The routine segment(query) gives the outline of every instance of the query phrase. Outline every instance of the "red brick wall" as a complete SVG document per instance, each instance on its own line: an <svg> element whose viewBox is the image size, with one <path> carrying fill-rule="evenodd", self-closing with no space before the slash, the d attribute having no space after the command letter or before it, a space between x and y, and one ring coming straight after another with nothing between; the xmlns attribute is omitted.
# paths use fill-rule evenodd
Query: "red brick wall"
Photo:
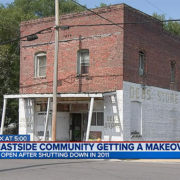
<svg viewBox="0 0 180 180"><path fill-rule="evenodd" d="M113 91L117 89L122 89L123 73L123 30L115 26L100 26L96 27L73 27L68 30L60 30L60 40L63 41L59 43L58 77L58 93L68 93L91 92L106 92ZM39 39L31 42L22 41L21 44L20 73L20 94L37 93L52 93L54 55L54 33L38 34ZM109 23L106 21L99 17L88 12L83 12L78 14L72 14L61 16L60 20L60 24L65 25L90 24ZM23 36L34 33L45 28L54 26L54 18L45 18L21 23L21 36ZM39 51L43 51L47 52L47 74L46 78L34 78L34 54ZM78 77L76 75L77 57L77 51L80 49L89 49L89 53L90 57L89 62L89 72L88 76ZM111 10L104 8L95 9L101 15L115 22L123 22L123 9L124 5L111 6ZM80 35L82 38L81 42L79 39ZM53 43L46 44L52 41Z"/></svg>
<svg viewBox="0 0 180 180"><path fill-rule="evenodd" d="M179 51L180 43L180 38L176 37L169 33L163 31L162 24L149 23L147 24L126 24L124 34L124 43L123 76L123 80L135 83L145 84L146 85L159 87L169 89L180 90L180 70L179 72L180 66L180 49ZM153 21L153 18L138 11L126 6L124 16L124 21L126 22L149 21ZM139 75L139 51L145 51L145 60L146 64L145 67L146 75L143 77ZM171 72L171 61L176 61L176 83L170 83Z"/></svg>

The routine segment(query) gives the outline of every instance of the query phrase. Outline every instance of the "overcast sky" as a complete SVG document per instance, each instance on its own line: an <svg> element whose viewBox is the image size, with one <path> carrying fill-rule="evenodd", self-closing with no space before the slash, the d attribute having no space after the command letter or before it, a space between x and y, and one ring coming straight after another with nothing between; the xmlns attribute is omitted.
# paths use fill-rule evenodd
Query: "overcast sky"
<svg viewBox="0 0 180 180"><path fill-rule="evenodd" d="M117 4L124 3L133 7L137 9L150 15L154 14L153 13L153 12L157 12L159 14L166 14L166 19L172 18L173 19L180 19L180 0L79 0L79 3L85 5L87 5L88 8L95 8L95 6L100 4L102 2L108 4ZM13 2L15 0L0 0L0 2L4 4Z"/></svg>

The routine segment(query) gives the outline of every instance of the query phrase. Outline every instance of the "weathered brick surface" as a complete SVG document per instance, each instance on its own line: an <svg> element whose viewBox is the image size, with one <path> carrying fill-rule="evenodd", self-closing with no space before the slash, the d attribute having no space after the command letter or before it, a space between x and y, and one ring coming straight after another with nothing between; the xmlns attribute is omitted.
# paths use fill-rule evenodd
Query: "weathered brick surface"
<svg viewBox="0 0 180 180"><path fill-rule="evenodd" d="M129 24L121 25L122 28L115 26L78 27L72 27L68 30L60 30L60 35L58 69L58 93L100 92L108 92L118 90L122 90L123 86L123 80L126 81L169 89L180 90L180 85L179 78L180 74L178 69L180 65L179 61L180 53L179 49L180 45L180 39L167 32L163 31L162 24L158 23L147 23L145 24ZM38 35L39 39L30 42L22 41L21 44L20 75L20 93L52 93L54 61L54 29L53 31ZM147 15L124 4L111 6L110 8L101 8L95 9L96 12L114 22L119 23L125 22L152 21L157 20ZM65 15L60 17L60 24L63 25L95 24L110 23L95 15L86 11L84 12ZM45 28L54 26L54 17L50 17L21 23L21 36L23 36L34 33ZM34 54L40 51L45 51L47 54L47 76L44 78L34 78ZM89 74L85 76L77 76L76 71L77 67L77 51L80 49L89 49L90 57ZM139 76L139 51L145 51L145 76ZM170 81L171 65L171 61L176 61L176 82L172 84Z"/></svg>
<svg viewBox="0 0 180 180"><path fill-rule="evenodd" d="M180 83L179 79L180 75L179 73L180 61L179 62L180 53L179 49L180 45L180 38L174 36L170 33L163 31L162 24L160 23L146 23L144 24L126 24L124 34L124 43L123 76L124 81L126 81L153 86L169 89L180 90ZM124 14L124 22L150 21L154 21L155 19L147 15L126 6ZM139 51L145 51L145 67L146 75L143 77L139 75ZM170 81L171 73L171 61L176 61L176 82L172 84Z"/></svg>
<svg viewBox="0 0 180 180"><path fill-rule="evenodd" d="M96 27L73 27L68 30L60 30L59 56L58 65L58 93L68 93L91 92L106 92L113 91L117 89L122 89L123 61L123 30L115 26L100 26ZM52 93L54 61L54 51L55 47L54 42L54 33L38 34L39 39L29 42L25 41L21 42L20 77L20 93ZM96 24L108 23L107 21L91 13L85 12L81 12L83 13L66 15L60 17L60 25ZM45 28L54 26L54 18L48 18L40 19L21 23L21 36L23 36L34 33ZM40 51L44 51L47 52L47 76L44 78L34 78L34 54ZM77 76L76 72L77 60L77 51L80 49L89 49L89 53L90 57L89 62L89 74L84 76ZM110 10L106 8L100 8L95 11L101 15L115 22L123 22L123 5L119 5L117 6L112 6ZM82 40L78 40L80 36Z"/></svg>

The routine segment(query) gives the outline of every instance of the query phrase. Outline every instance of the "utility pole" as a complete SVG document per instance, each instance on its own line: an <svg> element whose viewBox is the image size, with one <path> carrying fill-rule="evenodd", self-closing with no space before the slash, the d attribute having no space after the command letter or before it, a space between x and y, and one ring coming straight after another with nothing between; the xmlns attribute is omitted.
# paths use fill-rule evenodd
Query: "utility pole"
<svg viewBox="0 0 180 180"><path fill-rule="evenodd" d="M52 141L56 141L56 128L57 112L57 86L58 70L58 59L59 43L59 0L55 0L55 53L54 66L54 70L53 87L53 109L52 126Z"/></svg>

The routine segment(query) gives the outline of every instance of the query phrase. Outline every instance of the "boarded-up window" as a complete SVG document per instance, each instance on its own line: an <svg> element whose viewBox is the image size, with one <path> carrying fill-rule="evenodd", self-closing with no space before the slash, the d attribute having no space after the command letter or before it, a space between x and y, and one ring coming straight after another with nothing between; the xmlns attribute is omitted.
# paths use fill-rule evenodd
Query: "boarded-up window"
<svg viewBox="0 0 180 180"><path fill-rule="evenodd" d="M62 112L69 112L69 106L71 105L67 104L63 104L59 103L57 105L57 111Z"/></svg>
<svg viewBox="0 0 180 180"><path fill-rule="evenodd" d="M140 135L142 133L141 130L142 123L141 122L142 116L141 118L142 114L141 107L141 103L139 102L133 101L135 102L131 102L131 123L130 121L131 133L133 135L137 135L135 134Z"/></svg>
<svg viewBox="0 0 180 180"><path fill-rule="evenodd" d="M74 112L78 112L81 111L79 112L84 111L88 111L88 104L72 104L71 107L71 111Z"/></svg>
<svg viewBox="0 0 180 180"><path fill-rule="evenodd" d="M171 82L175 82L175 62L173 61L171 61Z"/></svg>
<svg viewBox="0 0 180 180"><path fill-rule="evenodd" d="M102 138L102 132L100 131L90 131L89 138L89 140L97 141L97 140Z"/></svg>
<svg viewBox="0 0 180 180"><path fill-rule="evenodd" d="M41 103L41 106L40 111L47 111L47 103Z"/></svg>

